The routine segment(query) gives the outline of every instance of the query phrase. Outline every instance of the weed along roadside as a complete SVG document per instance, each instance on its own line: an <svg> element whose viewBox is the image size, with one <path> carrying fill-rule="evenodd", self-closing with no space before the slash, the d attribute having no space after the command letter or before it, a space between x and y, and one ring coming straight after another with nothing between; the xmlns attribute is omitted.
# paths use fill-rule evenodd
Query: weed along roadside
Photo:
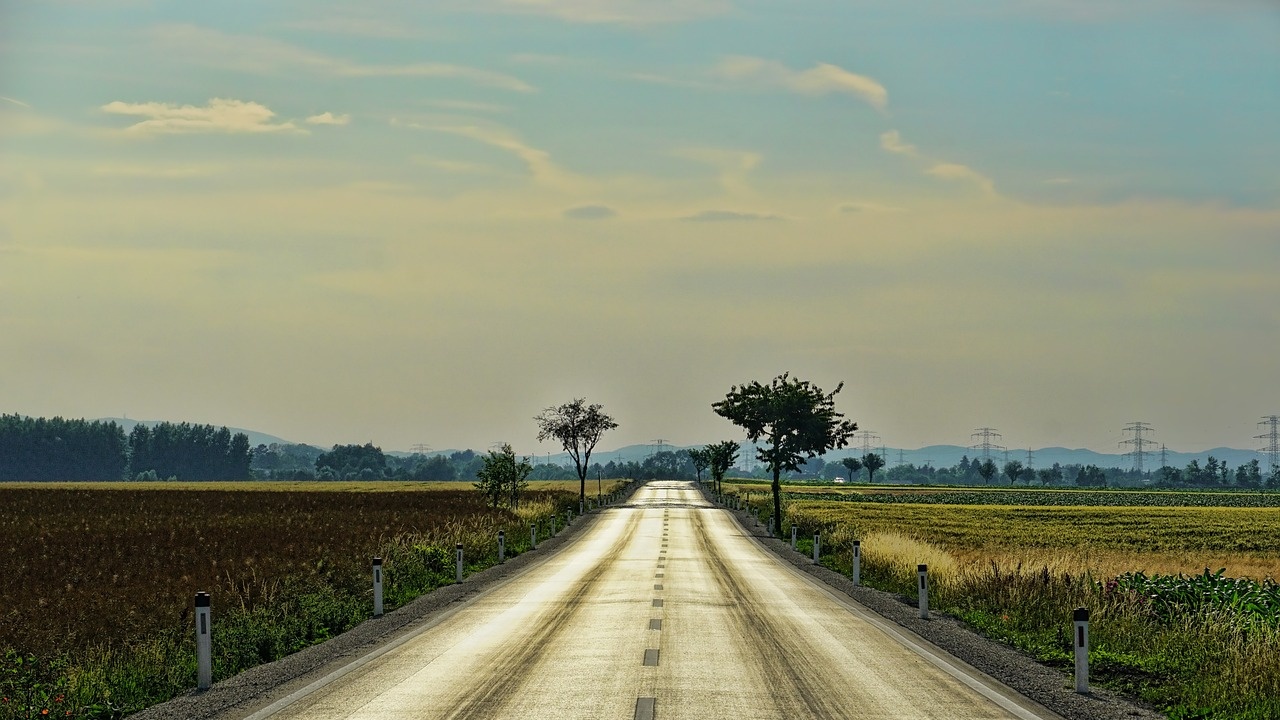
<svg viewBox="0 0 1280 720"><path fill-rule="evenodd" d="M1151 545L1167 552L1148 559L1157 566L1190 556L1204 558L1220 551L1212 546L1225 513L1234 521L1255 516L1263 528L1273 521L1265 509L1213 508L1051 507L1048 512L1004 507L857 503L803 500L790 498L779 534L788 541L774 543L793 564L813 567L814 548L805 538L821 534L820 565L829 572L824 576L863 603L884 602L873 595L866 601L853 582L855 540L858 553L857 576L862 585L892 594L888 614L910 612L909 605L920 604L914 622L894 619L944 647L929 634L934 620L958 621L986 637L1020 651L1054 673L1062 690L1086 689L1095 698L1113 690L1176 718L1280 718L1280 587L1270 579L1230 578L1225 571L1178 574L1141 572L1142 565L1116 572L1133 557L1118 547L1125 543L1147 545L1143 532L1158 533ZM1092 546L1071 545L1074 533L1055 531L1077 512L1095 532ZM1146 516L1177 514L1186 548L1171 547L1172 536L1160 525L1147 528ZM728 506L745 503L748 529L756 497L726 497ZM1235 536L1249 538L1266 530L1241 526ZM1249 554L1240 564L1250 568L1268 560ZM1102 526L1094 518L1113 510L1111 526ZM1008 536L1022 537L1039 547L1010 544ZM1016 534L1006 524L1020 522ZM798 541L791 551L793 528Z"/></svg>
<svg viewBox="0 0 1280 720"><path fill-rule="evenodd" d="M35 717L119 718L172 698L217 697L222 684L249 668L297 655L335 637L347 645L369 635L382 636L412 621L411 605L443 592L440 602L472 592L474 575L511 573L561 544L548 536L552 518L577 514L576 495L560 490L532 490L517 512L488 510L474 492L435 489L395 492L144 490L71 491L71 501L54 491L19 500L17 510L52 522L43 544L64 548L57 577L93 577L95 556L108 588L79 613L65 597L50 609L50 599L79 587L42 588L39 578L0 578L0 597L9 611L0 621L0 718ZM65 545L75 533L59 533L57 517L78 513L69 529L100 528L98 546L79 550ZM194 554L182 544L160 545L156 537L182 537L184 528L205 541ZM209 648L207 669L197 660L202 616ZM24 579L30 581L29 594L44 601L13 605ZM538 551L530 554L529 524L542 527ZM205 607L191 608L195 589L207 592ZM186 510L194 500L210 511L194 518ZM616 481L607 489L616 496L630 487ZM579 526L575 522L557 527L560 537ZM209 692L192 693L207 681L214 683ZM115 525L104 522L106 517L132 519ZM129 560L138 568L126 575Z"/></svg>

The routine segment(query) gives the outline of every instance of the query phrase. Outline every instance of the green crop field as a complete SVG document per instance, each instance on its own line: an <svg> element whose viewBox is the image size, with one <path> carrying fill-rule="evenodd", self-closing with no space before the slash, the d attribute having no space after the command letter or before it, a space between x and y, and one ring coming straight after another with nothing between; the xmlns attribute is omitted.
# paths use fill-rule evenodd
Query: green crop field
<svg viewBox="0 0 1280 720"><path fill-rule="evenodd" d="M463 543L470 571L496 562L495 533L506 530L512 556L528 548L530 522L549 530L548 517L577 507L577 482L533 483L518 513L488 507L468 483L135 483L0 485L0 718L48 717L115 718L176 695L196 684L190 605L197 589L212 593L219 630L214 666L216 679L277 658L348 629L371 615L370 563L375 554L385 557L387 610L453 580L453 544ZM606 493L622 484L611 480L602 487Z"/></svg>
<svg viewBox="0 0 1280 720"><path fill-rule="evenodd" d="M1273 578L1280 576L1280 512L1269 506L1273 495L1258 493L1180 493L985 489L840 489L836 500L830 488L787 487L783 534L797 525L803 538L822 532L823 563L846 574L850 569L852 540L860 539L863 550L863 580L869 585L915 597L917 563L929 564L933 604L993 638L1013 644L1049 664L1068 669L1071 661L1069 630L1072 608L1091 608L1092 670L1096 682L1138 697L1175 718L1280 718L1280 590ZM758 484L725 485L727 490L748 496L756 509L769 507L768 496ZM812 541L801 541L801 552L812 552Z"/></svg>

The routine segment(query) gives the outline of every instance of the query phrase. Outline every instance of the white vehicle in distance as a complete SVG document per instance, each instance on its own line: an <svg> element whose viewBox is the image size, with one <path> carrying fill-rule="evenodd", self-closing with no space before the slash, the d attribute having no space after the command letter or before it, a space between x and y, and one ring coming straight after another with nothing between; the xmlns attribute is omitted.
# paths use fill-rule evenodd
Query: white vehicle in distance
<svg viewBox="0 0 1280 720"><path fill-rule="evenodd" d="M840 476L836 476L833 480L834 483L838 484L842 484L846 483L846 479Z"/></svg>

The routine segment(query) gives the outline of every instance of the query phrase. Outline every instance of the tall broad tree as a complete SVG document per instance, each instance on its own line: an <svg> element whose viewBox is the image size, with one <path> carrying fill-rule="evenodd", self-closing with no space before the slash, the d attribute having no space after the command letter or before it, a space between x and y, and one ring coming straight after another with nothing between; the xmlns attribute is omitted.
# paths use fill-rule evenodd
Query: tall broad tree
<svg viewBox="0 0 1280 720"><path fill-rule="evenodd" d="M868 453L862 456L861 461L862 466L866 468L868 472L868 480L869 484L874 484L874 473L885 465L885 460L883 456L875 453Z"/></svg>
<svg viewBox="0 0 1280 720"><path fill-rule="evenodd" d="M726 440L706 447L709 461L709 467L715 492L722 493L722 481L725 474L736 463L740 447L737 442Z"/></svg>
<svg viewBox="0 0 1280 720"><path fill-rule="evenodd" d="M692 448L685 450L693 465L697 482L701 484L701 476L702 472L706 471L710 465L710 450L708 446L703 448Z"/></svg>
<svg viewBox="0 0 1280 720"><path fill-rule="evenodd" d="M850 483L854 482L854 477L863 467L862 462L856 458L851 456L842 459L840 462L848 471L848 480Z"/></svg>
<svg viewBox="0 0 1280 720"><path fill-rule="evenodd" d="M1019 461L1013 460L1005 463L1003 470L1004 475L1010 480L1011 486L1022 476L1025 470L1025 466Z"/></svg>
<svg viewBox="0 0 1280 720"><path fill-rule="evenodd" d="M989 458L983 461L977 468L978 474L983 478L985 483L990 484L991 480L996 474L998 471L997 465Z"/></svg>
<svg viewBox="0 0 1280 720"><path fill-rule="evenodd" d="M748 439L755 444L764 439L765 444L757 450L757 458L772 471L772 483L774 527L781 527L780 476L783 470L797 472L805 460L845 446L858 425L835 410L834 398L844 386L841 382L832 393L824 393L818 386L783 373L767 385L756 381L740 386L732 386L725 399L712 404L714 411L745 430Z"/></svg>
<svg viewBox="0 0 1280 720"><path fill-rule="evenodd" d="M569 403L547 408L534 418L539 427L538 440L556 439L574 462L576 472L580 482L580 507L585 506L585 484L590 462L590 456L604 432L617 428L618 424L613 418L602 412L601 404L587 404L585 398L578 398Z"/></svg>

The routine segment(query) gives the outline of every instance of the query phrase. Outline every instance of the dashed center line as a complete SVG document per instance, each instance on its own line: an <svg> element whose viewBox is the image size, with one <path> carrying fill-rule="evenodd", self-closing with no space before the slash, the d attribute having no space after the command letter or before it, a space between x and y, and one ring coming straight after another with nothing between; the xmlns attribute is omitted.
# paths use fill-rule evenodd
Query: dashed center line
<svg viewBox="0 0 1280 720"><path fill-rule="evenodd" d="M657 598L652 600L652 607L659 608L663 607L663 599Z"/></svg>
<svg viewBox="0 0 1280 720"><path fill-rule="evenodd" d="M649 629L661 631L662 629L662 619L650 619L649 624Z"/></svg>
<svg viewBox="0 0 1280 720"><path fill-rule="evenodd" d="M656 699L652 697L641 697L637 699L634 715L634 720L654 720Z"/></svg>
<svg viewBox="0 0 1280 720"><path fill-rule="evenodd" d="M646 649L644 653L643 666L657 666L659 663L659 649Z"/></svg>

